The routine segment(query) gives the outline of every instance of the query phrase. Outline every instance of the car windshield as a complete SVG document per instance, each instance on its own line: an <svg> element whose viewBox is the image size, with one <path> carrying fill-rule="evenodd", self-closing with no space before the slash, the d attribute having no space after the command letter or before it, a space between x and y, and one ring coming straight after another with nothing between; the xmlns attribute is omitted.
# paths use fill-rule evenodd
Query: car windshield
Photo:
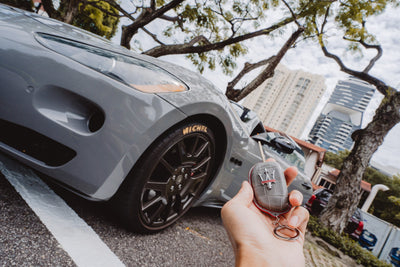
<svg viewBox="0 0 400 267"><path fill-rule="evenodd" d="M289 163L293 166L296 166L299 170L304 171L305 165L305 158L303 155L303 154L296 150L289 154L279 150L276 148L272 146L269 146L270 149L283 158Z"/></svg>

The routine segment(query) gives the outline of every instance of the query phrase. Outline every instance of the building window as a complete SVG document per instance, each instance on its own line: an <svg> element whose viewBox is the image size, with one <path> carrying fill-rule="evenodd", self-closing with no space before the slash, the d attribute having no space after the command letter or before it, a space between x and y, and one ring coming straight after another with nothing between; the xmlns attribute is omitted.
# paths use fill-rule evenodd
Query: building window
<svg viewBox="0 0 400 267"><path fill-rule="evenodd" d="M319 185L331 190L334 190L335 186L335 184L329 181L324 179L325 178L321 178L321 181L320 179Z"/></svg>

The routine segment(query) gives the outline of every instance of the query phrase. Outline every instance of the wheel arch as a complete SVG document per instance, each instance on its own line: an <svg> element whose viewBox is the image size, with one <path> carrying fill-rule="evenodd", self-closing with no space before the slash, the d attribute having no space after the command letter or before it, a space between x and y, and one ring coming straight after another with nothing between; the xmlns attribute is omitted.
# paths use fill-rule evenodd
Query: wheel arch
<svg viewBox="0 0 400 267"><path fill-rule="evenodd" d="M227 132L225 127L219 119L214 116L207 114L200 114L189 117L185 121L189 123L196 122L201 122L205 124L211 128L213 132L216 142L215 147L216 159L216 163L212 171L211 178L207 183L207 184L203 191L215 180L219 171L223 164L224 159L227 152Z"/></svg>
<svg viewBox="0 0 400 267"><path fill-rule="evenodd" d="M145 150L138 159L133 165L128 173L125 177L112 197L113 198L117 195L124 184L129 182L129 181L136 169L140 167L147 154L169 133L175 129L186 124L195 123L195 122L202 123L206 125L211 128L215 138L216 142L215 147L216 159L216 163L212 170L211 177L203 190L204 190L215 180L224 160L227 150L228 143L227 140L227 131L224 125L221 120L214 116L209 114L197 114L188 117L181 121L176 123L167 129L156 138Z"/></svg>

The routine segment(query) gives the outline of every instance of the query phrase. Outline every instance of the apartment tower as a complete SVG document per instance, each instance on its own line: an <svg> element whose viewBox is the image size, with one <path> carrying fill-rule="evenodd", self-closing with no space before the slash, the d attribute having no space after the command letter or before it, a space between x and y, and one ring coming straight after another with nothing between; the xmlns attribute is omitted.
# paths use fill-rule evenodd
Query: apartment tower
<svg viewBox="0 0 400 267"><path fill-rule="evenodd" d="M351 77L346 80L339 81L334 90L329 100L314 125L309 135L308 141L327 150L335 153L338 151L352 148L353 142L351 135L354 131L361 128L364 113L375 91L375 88L369 84L353 77Z"/></svg>
<svg viewBox="0 0 400 267"><path fill-rule="evenodd" d="M273 77L267 80L260 86L245 98L243 105L256 112L265 125L283 132L295 137L301 137L304 130L315 108L326 90L325 81L324 76L309 73L301 70L290 70L280 64L276 69Z"/></svg>

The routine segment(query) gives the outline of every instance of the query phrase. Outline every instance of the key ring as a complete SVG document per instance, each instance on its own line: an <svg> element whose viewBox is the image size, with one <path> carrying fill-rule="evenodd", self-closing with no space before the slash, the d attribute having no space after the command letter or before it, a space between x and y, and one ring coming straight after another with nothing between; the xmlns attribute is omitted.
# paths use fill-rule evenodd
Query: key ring
<svg viewBox="0 0 400 267"><path fill-rule="evenodd" d="M279 239L281 239L287 241L292 241L297 240L300 234L300 231L296 228L292 228L286 225L278 225L278 226L274 228L273 232L275 237ZM282 229L286 229L297 232L296 233L296 235L292 237L284 236L279 234L279 231Z"/></svg>
<svg viewBox="0 0 400 267"><path fill-rule="evenodd" d="M300 231L296 228L289 227L288 225L282 225L279 223L280 219L279 215L278 217L277 215L276 220L273 224L276 225L276 226L273 231L274 236L279 239L287 241L292 241L297 240L300 234ZM296 234L292 237L285 236L280 234L279 231L283 229L288 229L288 230L296 232Z"/></svg>

